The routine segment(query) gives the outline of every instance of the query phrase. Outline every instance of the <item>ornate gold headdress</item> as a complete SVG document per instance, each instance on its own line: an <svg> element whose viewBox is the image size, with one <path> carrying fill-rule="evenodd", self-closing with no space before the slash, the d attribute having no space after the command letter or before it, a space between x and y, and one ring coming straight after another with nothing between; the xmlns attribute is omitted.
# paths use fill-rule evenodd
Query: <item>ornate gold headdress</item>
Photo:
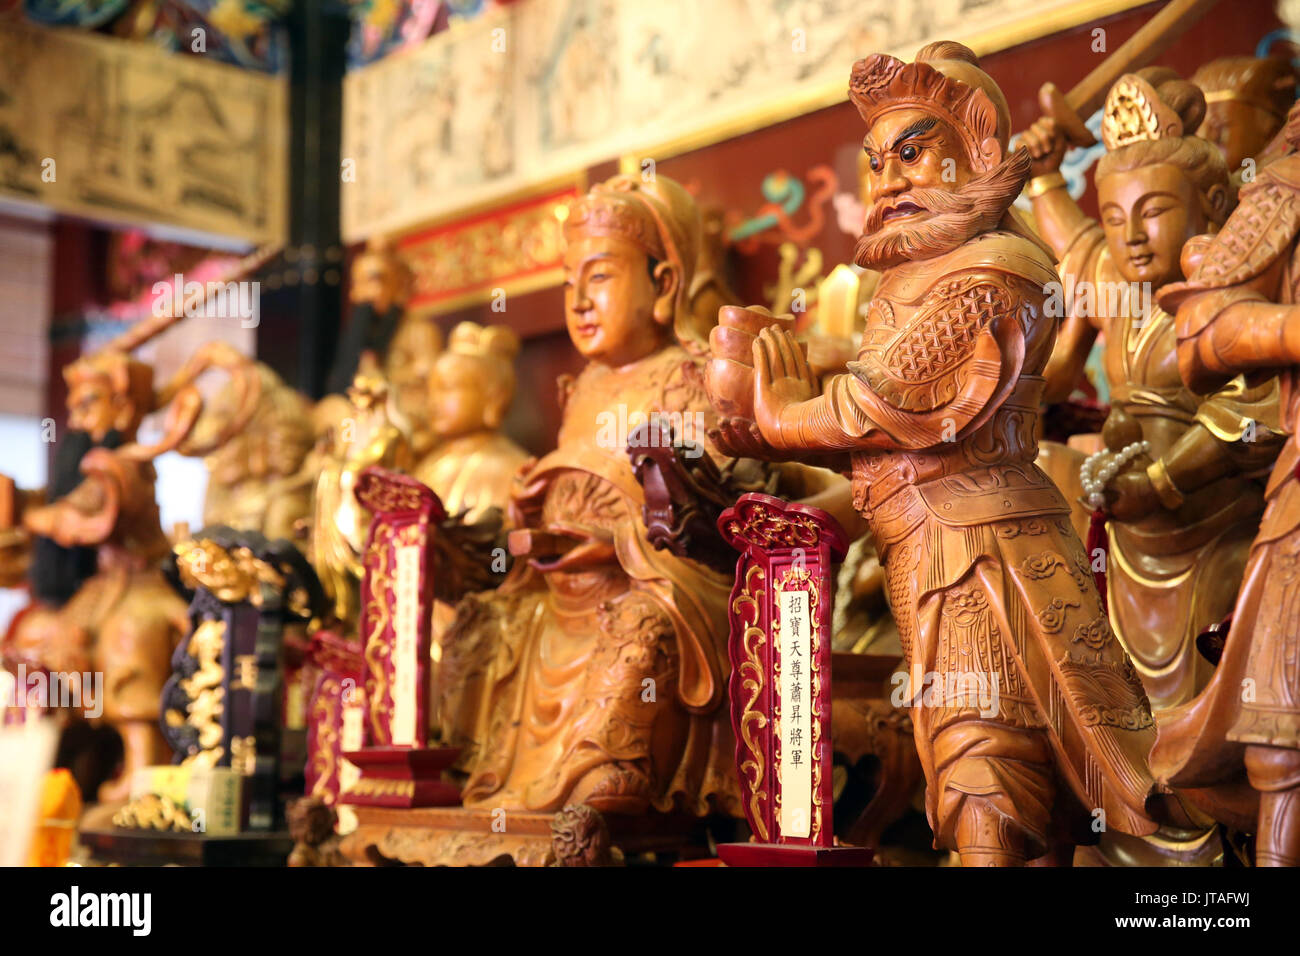
<svg viewBox="0 0 1300 956"><path fill-rule="evenodd" d="M1184 135L1183 123L1177 111L1163 102L1151 84L1135 74L1124 74L1111 88L1104 105L1102 123L1102 140L1107 150L1115 150L1137 142L1179 137Z"/></svg>

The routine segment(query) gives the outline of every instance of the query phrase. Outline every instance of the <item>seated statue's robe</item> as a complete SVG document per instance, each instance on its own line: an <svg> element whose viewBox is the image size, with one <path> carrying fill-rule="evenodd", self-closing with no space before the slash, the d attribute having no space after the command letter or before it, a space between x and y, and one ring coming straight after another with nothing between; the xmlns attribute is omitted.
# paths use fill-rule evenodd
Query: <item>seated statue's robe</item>
<svg viewBox="0 0 1300 956"><path fill-rule="evenodd" d="M713 421L698 361L675 343L623 369L590 363L568 389L558 447L532 467L515 502L526 529L570 527L609 546L611 556L579 572L539 574L519 560L498 591L466 597L442 643L437 708L444 740L465 747L460 766L468 775L462 800L466 806L554 811L584 801L603 811L682 810L697 814L720 811L740 816L733 741L725 708L728 577L648 544L641 516L644 494L635 478L625 443L638 414L664 413L680 428L685 413L689 437L707 444L703 432Z"/></svg>

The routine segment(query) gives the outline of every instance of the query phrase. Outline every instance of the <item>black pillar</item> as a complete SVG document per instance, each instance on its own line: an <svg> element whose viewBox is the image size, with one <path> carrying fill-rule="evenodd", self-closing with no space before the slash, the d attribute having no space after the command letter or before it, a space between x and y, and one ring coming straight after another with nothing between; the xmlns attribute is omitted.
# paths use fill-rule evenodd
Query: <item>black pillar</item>
<svg viewBox="0 0 1300 956"><path fill-rule="evenodd" d="M283 255L264 271L262 286L262 320L257 333L257 357L275 369L287 382L315 399L321 395L341 324L344 257L339 232L342 88L350 23L345 4L314 0L294 3L286 19L290 48L288 199L290 214L288 243Z"/></svg>

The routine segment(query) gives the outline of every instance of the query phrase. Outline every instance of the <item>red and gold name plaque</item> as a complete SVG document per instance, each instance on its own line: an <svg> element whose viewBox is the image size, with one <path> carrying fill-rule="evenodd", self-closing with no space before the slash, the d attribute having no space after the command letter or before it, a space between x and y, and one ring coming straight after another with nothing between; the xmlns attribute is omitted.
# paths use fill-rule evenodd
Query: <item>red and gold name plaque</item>
<svg viewBox="0 0 1300 956"><path fill-rule="evenodd" d="M729 693L743 808L755 842L719 846L719 856L730 865L864 865L871 860L871 849L834 846L832 815L831 676L832 601L835 564L843 559L848 542L836 519L824 511L761 494L746 494L718 520L723 537L741 553L729 605L731 675Z"/></svg>
<svg viewBox="0 0 1300 956"><path fill-rule="evenodd" d="M433 534L447 515L439 499L427 486L408 476L373 466L362 471L355 492L358 502L373 515L365 549L359 626L365 711L361 726L361 747L345 755L360 771L359 778L349 783L340 799L346 803L403 807L443 805L460 802L457 788L440 780L441 772L456 758L454 748L427 749L428 694L433 600Z"/></svg>

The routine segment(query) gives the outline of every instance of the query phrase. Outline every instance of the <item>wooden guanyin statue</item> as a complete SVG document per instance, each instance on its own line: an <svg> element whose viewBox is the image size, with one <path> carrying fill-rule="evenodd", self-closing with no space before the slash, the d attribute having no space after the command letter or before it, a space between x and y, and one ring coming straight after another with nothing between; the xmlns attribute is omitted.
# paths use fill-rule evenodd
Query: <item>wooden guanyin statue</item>
<svg viewBox="0 0 1300 956"><path fill-rule="evenodd" d="M1300 454L1296 434L1300 397L1296 379L1300 358L1300 284L1300 108L1292 108L1284 132L1288 154L1260 170L1257 180L1242 187L1239 205L1217 236L1190 242L1182 254L1188 281L1163 288L1159 304L1176 313L1179 367L1190 388L1211 394L1242 373L1252 380L1282 372L1282 417L1287 439L1265 489L1266 508L1254 542L1222 656L1209 683L1194 700L1161 716L1159 739L1150 759L1158 779L1188 791L1220 820L1241 829L1254 829L1257 866L1300 866L1300 580Z"/></svg>
<svg viewBox="0 0 1300 956"><path fill-rule="evenodd" d="M1052 255L1009 208L1029 175L1028 151L1008 152L1009 114L1003 95L968 48L945 41L923 48L911 64L878 54L855 64L848 93L867 124L868 213L855 258L860 266L882 270L858 357L848 372L817 383L794 337L781 327L764 329L753 344L751 371L710 383L715 405L730 410L753 404L753 423L725 422L726 446L777 459L848 454L857 506L870 524L886 573L889 595L911 674L909 704L927 784L926 806L937 845L959 851L964 865L1018 865L1042 856L1068 863L1075 843L1096 842L1096 824L1143 836L1157 829L1146 808L1156 791L1145 761L1156 731L1138 673L1109 627L1081 544L1069 520L1070 505L1035 464L1035 427L1057 323L1045 314L1046 290L1056 278ZM978 706L977 687L995 690L991 706Z"/></svg>
<svg viewBox="0 0 1300 956"><path fill-rule="evenodd" d="M1221 227L1230 205L1227 169L1212 143L1192 134L1206 108L1200 90L1161 67L1122 77L1110 90L1104 109L1102 138L1107 150L1095 169L1101 223L1088 218L1068 194L1058 168L1066 141L1052 118L1039 119L1021 138L1035 160L1029 189L1040 233L1058 254L1064 318L1047 372L1049 401L1062 399L1077 379L1099 332L1105 332L1104 367L1111 394L1111 412L1103 431L1110 457L1124 463L1104 489L1109 547L1106 571L1110 623L1133 659L1156 711L1188 701L1207 682L1213 666L1196 650L1196 634L1221 621L1232 607L1264 504L1262 482L1279 448L1276 380L1249 385L1239 376L1208 396L1187 389L1178 373L1174 320L1153 298L1163 286L1183 279L1179 256L1189 238ZM1123 455L1126 446L1147 441L1148 453Z"/></svg>
<svg viewBox="0 0 1300 956"><path fill-rule="evenodd" d="M472 524L492 507L507 511L513 478L529 455L500 431L516 390L513 361L519 350L518 334L506 326L484 326L464 321L453 329L446 348L433 363L429 385L429 420L438 443L415 467L413 474L438 495L448 515Z"/></svg>

